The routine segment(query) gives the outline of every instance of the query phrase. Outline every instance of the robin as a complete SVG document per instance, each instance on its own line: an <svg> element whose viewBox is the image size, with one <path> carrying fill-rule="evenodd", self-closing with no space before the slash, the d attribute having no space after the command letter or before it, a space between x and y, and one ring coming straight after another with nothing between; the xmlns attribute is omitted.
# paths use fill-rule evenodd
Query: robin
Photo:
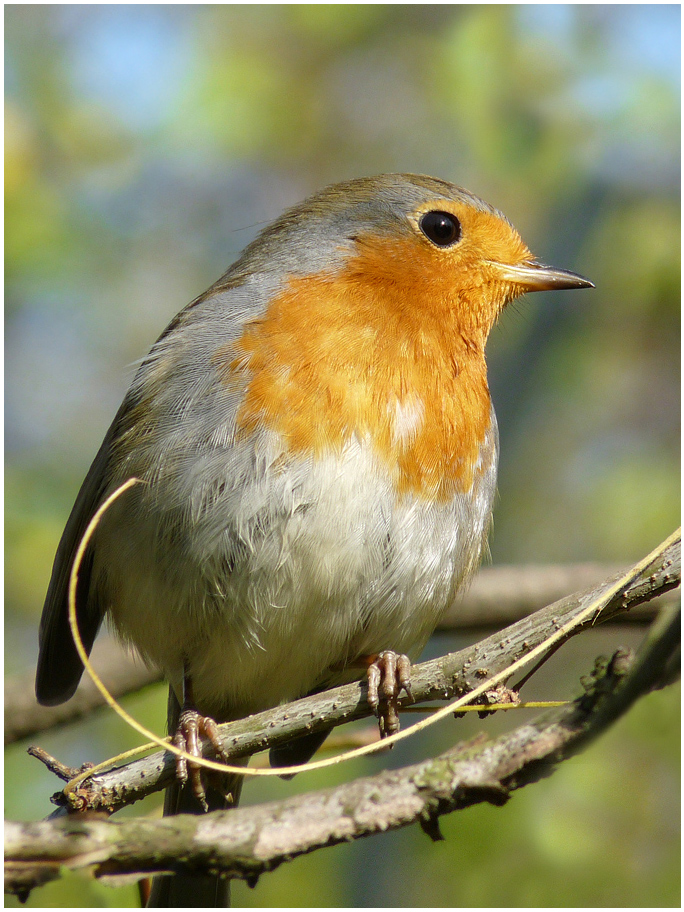
<svg viewBox="0 0 684 912"><path fill-rule="evenodd" d="M396 692L410 686L409 657L417 657L438 621L470 579L486 545L496 481L499 436L487 382L485 343L503 307L525 292L593 286L575 273L539 264L503 214L461 187L427 176L392 174L335 184L283 214L251 243L226 274L176 316L146 356L83 483L59 545L41 621L36 692L41 704L58 704L72 697L83 671L67 623L67 588L73 557L87 524L104 499L131 476L141 479L104 514L80 567L76 613L85 648L90 649L103 618L170 680L168 727L178 744L197 754L199 733L214 738L214 722L231 720L368 674L370 702L379 704L383 734L397 730ZM238 802L239 778L206 793L200 772L179 762L179 782L166 793L165 813L204 810ZM226 903L226 892L209 878L159 878L151 903L183 907ZM275 764L306 760L323 739L316 734L271 754Z"/></svg>

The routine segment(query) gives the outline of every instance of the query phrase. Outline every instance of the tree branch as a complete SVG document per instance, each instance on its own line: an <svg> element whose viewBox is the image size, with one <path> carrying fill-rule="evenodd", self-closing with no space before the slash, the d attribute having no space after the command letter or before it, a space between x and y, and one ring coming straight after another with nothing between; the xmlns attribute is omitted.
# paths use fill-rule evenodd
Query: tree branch
<svg viewBox="0 0 684 912"><path fill-rule="evenodd" d="M520 619L560 598L568 592L590 587L621 569L594 563L559 565L503 565L481 569L470 588L440 621L438 631L498 629ZM101 695L90 679L85 675L74 696L64 704L54 707L40 706L34 696L34 671L7 678L5 682L4 725L5 746L83 717L105 705ZM112 636L104 636L96 642L92 658L94 667L110 691L117 699L163 680L159 672L144 665L140 659ZM622 623L648 624L652 621L660 607L677 602L679 597L664 593L656 602L642 605L619 617Z"/></svg>
<svg viewBox="0 0 684 912"><path fill-rule="evenodd" d="M84 675L74 696L63 705L48 707L38 704L34 692L35 670L30 673L12 676L5 681L4 724L5 746L36 734L84 717L97 708L105 705L102 696L88 676ZM161 675L156 671L145 666L141 659L129 651L112 636L104 636L95 643L92 658L93 664L111 693L118 698L161 680Z"/></svg>
<svg viewBox="0 0 684 912"><path fill-rule="evenodd" d="M609 662L599 660L585 684L585 693L572 704L546 713L536 720L495 739L479 738L456 747L434 759L332 788L256 807L154 820L109 821L94 815L77 815L40 823L6 824L6 891L25 897L32 887L59 876L59 867L90 868L96 877L142 876L158 872L214 874L243 878L254 884L260 875L299 855L327 846L419 822L432 838L439 838L438 816L484 801L501 806L514 790L550 774L558 762L577 752L607 727L639 697L662 683L663 668L669 667L679 648L679 612L671 611L646 640L634 662L629 654L619 650Z"/></svg>
<svg viewBox="0 0 684 912"><path fill-rule="evenodd" d="M412 668L412 690L416 702L451 698L465 694L527 653L612 588L619 575L581 593L569 596L470 647ZM373 714L366 700L366 684L354 683L326 691L219 727L220 739L226 753L233 758L243 757L283 743L299 735L326 729ZM160 751L147 757L94 776L82 783L71 798L71 810L112 812L170 784L175 776L175 760L171 753ZM572 631L573 635L597 622L603 622L679 585L681 574L681 540L677 539L631 584L613 596L598 617L589 619ZM65 808L68 802L62 791L51 800ZM211 746L204 742L204 755L212 756ZM403 695L399 706L407 706L411 701Z"/></svg>

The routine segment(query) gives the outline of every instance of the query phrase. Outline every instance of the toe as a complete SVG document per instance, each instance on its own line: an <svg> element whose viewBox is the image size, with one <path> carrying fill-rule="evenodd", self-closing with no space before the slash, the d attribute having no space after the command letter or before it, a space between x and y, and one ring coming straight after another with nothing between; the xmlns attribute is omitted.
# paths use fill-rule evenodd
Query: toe
<svg viewBox="0 0 684 912"><path fill-rule="evenodd" d="M369 704L378 715L381 737L386 737L399 731L400 725L398 710L399 695L402 689L406 691L407 695L412 699L410 676L411 663L407 656L386 650L375 656L368 657L367 675L368 689L367 699Z"/></svg>

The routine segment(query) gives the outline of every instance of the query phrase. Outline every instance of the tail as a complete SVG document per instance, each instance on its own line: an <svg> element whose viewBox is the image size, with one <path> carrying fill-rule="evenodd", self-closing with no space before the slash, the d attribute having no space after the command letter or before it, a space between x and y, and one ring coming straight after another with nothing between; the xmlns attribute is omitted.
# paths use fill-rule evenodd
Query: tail
<svg viewBox="0 0 684 912"><path fill-rule="evenodd" d="M186 875L159 876L154 878L147 907L152 908L230 908L230 879L213 876ZM211 786L211 782L207 783L207 801L210 811L221 810L236 806L239 800L243 779L240 775L224 775L221 782L221 793ZM200 814L204 811L188 786L182 787L177 782L167 788L164 805L164 816L186 813ZM180 707L173 691L170 687L168 707L168 730L172 733L177 729ZM230 799L224 796L230 792Z"/></svg>
<svg viewBox="0 0 684 912"><path fill-rule="evenodd" d="M230 879L213 876L168 875L154 877L147 908L230 908ZM271 766L289 766L304 763L314 754L329 734L329 729L321 732L309 733L270 751ZM243 776L227 774L221 777L220 792L211 787L211 781L206 784L206 798L210 811L227 809L238 805L243 781ZM166 790L164 806L164 817L183 813L202 814L204 811L188 786L182 787L176 782ZM168 714L168 732L173 733L177 729L180 712L180 706L173 690L169 687Z"/></svg>

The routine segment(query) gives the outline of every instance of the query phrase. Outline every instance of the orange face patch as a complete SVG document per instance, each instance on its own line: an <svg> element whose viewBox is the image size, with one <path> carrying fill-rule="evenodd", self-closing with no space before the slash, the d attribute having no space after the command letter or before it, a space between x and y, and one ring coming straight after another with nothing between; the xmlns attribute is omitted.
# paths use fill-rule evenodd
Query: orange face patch
<svg viewBox="0 0 684 912"><path fill-rule="evenodd" d="M494 280L472 246L460 250L462 263L418 236L401 238L358 238L359 253L347 262L339 273L292 278L260 318L249 323L229 356L222 352L232 375L247 372L246 394L237 416L238 433L248 433L263 425L279 432L292 452L303 454L337 452L351 439L369 440L378 458L386 465L400 494L412 492L423 498L443 502L472 487L481 444L490 426L490 401L483 350L489 330L510 291Z"/></svg>

